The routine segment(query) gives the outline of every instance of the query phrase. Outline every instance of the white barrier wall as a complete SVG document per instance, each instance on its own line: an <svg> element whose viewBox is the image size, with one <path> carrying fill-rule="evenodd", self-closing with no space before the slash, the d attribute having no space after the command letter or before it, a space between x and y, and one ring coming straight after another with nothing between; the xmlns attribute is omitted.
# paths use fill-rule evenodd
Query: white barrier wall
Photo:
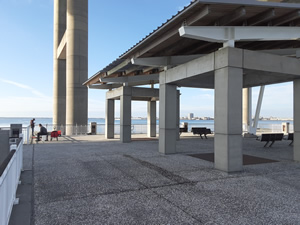
<svg viewBox="0 0 300 225"><path fill-rule="evenodd" d="M10 151L14 150L16 151L10 160L0 179L0 224L3 225L8 225L10 217L14 203L18 202L18 199L16 199L16 193L19 182L21 171L23 167L23 140L21 140L18 146L16 145L11 145Z"/></svg>

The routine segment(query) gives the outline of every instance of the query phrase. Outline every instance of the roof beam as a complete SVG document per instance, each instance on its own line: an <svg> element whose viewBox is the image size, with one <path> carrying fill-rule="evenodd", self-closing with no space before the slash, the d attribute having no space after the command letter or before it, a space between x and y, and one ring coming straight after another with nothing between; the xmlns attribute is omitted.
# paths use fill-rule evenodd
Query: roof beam
<svg viewBox="0 0 300 225"><path fill-rule="evenodd" d="M233 13L232 13L221 18L217 21L216 20L215 25L219 26L223 26L228 25L233 22L244 17L245 15L246 17L246 10L244 6L237 8Z"/></svg>
<svg viewBox="0 0 300 225"><path fill-rule="evenodd" d="M104 84L98 85L94 84L96 85L88 85L88 88L91 89L110 89L110 90L114 88L117 88L123 86L120 84Z"/></svg>
<svg viewBox="0 0 300 225"><path fill-rule="evenodd" d="M271 19L276 16L275 11L275 9L270 9L268 10L263 12L258 15L255 16L247 20L247 25L250 26L254 26L262 23L267 21Z"/></svg>
<svg viewBox="0 0 300 225"><path fill-rule="evenodd" d="M210 5L206 5L199 11L200 12L191 17L186 20L186 25L191 25L195 23L201 19L202 19L207 16L211 13Z"/></svg>
<svg viewBox="0 0 300 225"><path fill-rule="evenodd" d="M144 74L149 73L151 71L160 71L155 67L146 67L148 68L144 68L143 71Z"/></svg>
<svg viewBox="0 0 300 225"><path fill-rule="evenodd" d="M131 59L131 63L134 65L149 66L153 67L157 67L174 66L182 64L192 60L200 57L204 55L203 54L200 54L196 55L191 55L173 56L157 57L137 58L133 58Z"/></svg>
<svg viewBox="0 0 300 225"><path fill-rule="evenodd" d="M149 74L151 75L146 75L130 76L124 77L126 76L121 77L105 78L100 78L101 83L102 82L119 83L126 83L130 84L131 83L147 81L147 82L152 81L159 81L159 74Z"/></svg>
<svg viewBox="0 0 300 225"><path fill-rule="evenodd" d="M283 56L297 56L300 52L300 48L289 48L287 49L280 49L266 50L262 50L258 51L261 52L273 54Z"/></svg>
<svg viewBox="0 0 300 225"><path fill-rule="evenodd" d="M281 25L289 22L296 19L300 18L300 10L296 10L298 11L294 11L293 13L289 13L270 22L270 25L275 26Z"/></svg>
<svg viewBox="0 0 300 225"><path fill-rule="evenodd" d="M203 52L207 53L206 49L211 48L211 46L215 45L217 43L206 42L205 43L199 44L199 45L192 48L188 48L186 51L187 54L193 54L195 52ZM218 50L221 47L217 47ZM209 54L212 51L208 51Z"/></svg>
<svg viewBox="0 0 300 225"><path fill-rule="evenodd" d="M135 86L144 85L155 84L159 83L159 80L153 80L147 81L149 80L145 81L140 81L128 83L128 86Z"/></svg>
<svg viewBox="0 0 300 225"><path fill-rule="evenodd" d="M131 75L133 73L137 73L135 72L140 71L143 69L139 66L133 66L131 67L129 68L131 69L127 69L123 72L126 72L123 74L127 75Z"/></svg>
<svg viewBox="0 0 300 225"><path fill-rule="evenodd" d="M108 76L117 72L126 66L131 62L129 61L131 60L127 59L125 60L121 63L110 70L106 72L106 76Z"/></svg>
<svg viewBox="0 0 300 225"><path fill-rule="evenodd" d="M227 26L223 27L213 26L184 26L179 29L180 36L189 38L211 42L227 43L233 41L260 41L283 40L296 40L300 38L300 27L262 27L245 26L241 27L235 26Z"/></svg>

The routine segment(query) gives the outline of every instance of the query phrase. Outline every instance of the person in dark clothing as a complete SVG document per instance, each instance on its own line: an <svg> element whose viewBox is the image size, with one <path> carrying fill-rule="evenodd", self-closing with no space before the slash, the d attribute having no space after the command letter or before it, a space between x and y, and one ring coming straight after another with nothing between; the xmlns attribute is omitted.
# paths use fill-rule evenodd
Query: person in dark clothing
<svg viewBox="0 0 300 225"><path fill-rule="evenodd" d="M34 123L35 119L34 117L31 121L30 119L30 124L32 131L32 136L34 136L34 132L35 122Z"/></svg>
<svg viewBox="0 0 300 225"><path fill-rule="evenodd" d="M40 133L39 131L38 134L37 141L40 141L40 136L43 135L47 135L46 137L46 141L48 141L48 137L48 133L46 128L41 125L43 124L39 124L40 129Z"/></svg>

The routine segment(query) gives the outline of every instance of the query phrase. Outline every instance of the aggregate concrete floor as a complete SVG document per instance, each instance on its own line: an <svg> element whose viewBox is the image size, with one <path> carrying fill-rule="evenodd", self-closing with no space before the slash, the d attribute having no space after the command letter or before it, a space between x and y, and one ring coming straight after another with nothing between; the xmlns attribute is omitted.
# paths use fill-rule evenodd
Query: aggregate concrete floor
<svg viewBox="0 0 300 225"><path fill-rule="evenodd" d="M61 140L24 146L24 167L33 174L33 191L31 224L42 225L69 224L84 225L107 224L255 224L300 224L300 163L292 161L293 148L288 145L288 141L276 142L272 148L263 148L264 143L251 139L243 139L244 154L278 160L279 162L244 166L244 171L237 173L229 174L214 169L213 163L192 157L187 154L213 152L213 136L205 140L185 134L177 144L177 154L169 155L161 155L158 151L158 140L137 139L127 144L122 144L118 139L108 141L102 136L86 136L61 138ZM138 134L135 138L142 138Z"/></svg>

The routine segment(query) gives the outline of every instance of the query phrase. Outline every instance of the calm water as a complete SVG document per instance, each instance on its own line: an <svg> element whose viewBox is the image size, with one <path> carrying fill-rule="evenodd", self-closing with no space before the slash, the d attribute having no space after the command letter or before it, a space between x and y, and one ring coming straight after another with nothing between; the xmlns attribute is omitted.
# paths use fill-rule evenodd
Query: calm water
<svg viewBox="0 0 300 225"><path fill-rule="evenodd" d="M22 124L23 127L29 126L31 118L23 118L11 117L13 118L5 117L0 117L0 127L10 127L10 124ZM43 125L52 124L52 118L35 118L35 123L36 125L41 124ZM105 124L105 119L103 118L89 118L88 120L88 124L92 123L90 122L95 122L98 124ZM135 119L137 120L132 120L132 123L135 124L146 124L147 122L146 120L140 119ZM120 124L120 120L115 120L115 124Z"/></svg>
<svg viewBox="0 0 300 225"><path fill-rule="evenodd" d="M0 127L9 127L11 123L12 124L22 124L24 128L25 127L29 125L32 118L18 118L0 117ZM196 126L205 126L209 128L213 129L214 124L214 120L182 120L179 122L187 122L189 126L189 127ZM273 120L275 121L259 121L259 127L265 127L272 124L275 125L279 125L284 122L289 122L292 126L293 122L294 121L277 121ZM44 125L51 124L52 124L52 118L36 118L35 122L37 126L40 123ZM105 124L105 119L103 118L89 118L88 120L88 124L90 124L90 122L95 122L98 124ZM147 123L146 119L135 119L131 121L133 125L143 124L147 124ZM115 120L115 124L120 124L120 120ZM157 119L157 123L158 125L158 121Z"/></svg>

